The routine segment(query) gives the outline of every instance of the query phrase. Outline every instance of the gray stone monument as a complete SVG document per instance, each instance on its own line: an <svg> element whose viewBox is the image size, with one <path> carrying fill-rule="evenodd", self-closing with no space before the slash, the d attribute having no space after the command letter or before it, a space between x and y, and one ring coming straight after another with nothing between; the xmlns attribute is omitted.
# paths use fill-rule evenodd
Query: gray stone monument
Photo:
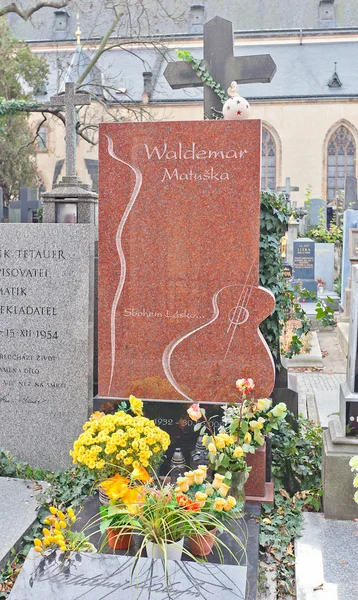
<svg viewBox="0 0 358 600"><path fill-rule="evenodd" d="M306 201L304 205L307 212L307 224L308 228L316 227L318 224L322 223L325 228L327 225L327 204L325 200L317 198L313 198Z"/></svg>
<svg viewBox="0 0 358 600"><path fill-rule="evenodd" d="M203 60L201 64L206 67L212 77L226 90L232 81L239 83L270 83L276 71L276 65L270 55L262 55L234 57L233 33L232 22L217 16L203 25ZM172 89L196 87L203 87L203 83L194 71L189 63L183 61L169 62L163 74ZM205 84L204 89L204 116L209 119L217 118L218 113L222 113L222 103L219 97Z"/></svg>
<svg viewBox="0 0 358 600"><path fill-rule="evenodd" d="M39 209L42 205L41 201L37 199L37 190L33 188L29 187L20 187L19 196L19 200L11 202L9 206L10 210L10 221L12 222L29 223L33 222L33 212ZM15 210L19 211L19 219L11 219L11 212Z"/></svg>
<svg viewBox="0 0 358 600"><path fill-rule="evenodd" d="M351 209L356 210L358 209L357 186L357 178L352 176L348 176L350 177L346 177L345 184L344 207L344 209Z"/></svg>
<svg viewBox="0 0 358 600"><path fill-rule="evenodd" d="M350 263L350 271L349 276L347 282L347 286L344 291L344 310L339 319L343 322L350 322L351 303L352 285L351 287L352 275L352 269L354 265L358 264L358 228L352 228L349 230L348 241L348 256Z"/></svg>
<svg viewBox="0 0 358 600"><path fill-rule="evenodd" d="M315 280L315 242L308 238L298 238L293 245L293 285L300 285L303 289L317 293L317 283Z"/></svg>
<svg viewBox="0 0 358 600"><path fill-rule="evenodd" d="M334 243L315 243L315 276L316 282L319 278L325 281L324 288L327 292L333 291L334 285Z"/></svg>
<svg viewBox="0 0 358 600"><path fill-rule="evenodd" d="M344 301L345 303L345 290L348 286L348 280L350 276L349 242L349 233L350 229L354 228L358 228L358 210L347 209L344 213L343 222L343 238L342 261L342 267L341 271L342 281L341 304L342 310L345 310Z"/></svg>
<svg viewBox="0 0 358 600"><path fill-rule="evenodd" d="M89 190L90 186L83 184L80 179L76 176L76 106L88 105L91 101L90 94L76 93L75 84L68 81L65 85L65 93L51 98L51 105L56 106L65 106L66 134L66 175L59 184L55 185L54 189L41 195L44 203L43 221L52 223L61 221L61 214L66 214L66 210L76 209L72 214L76 217L70 222L87 223L97 224L97 194Z"/></svg>
<svg viewBox="0 0 358 600"><path fill-rule="evenodd" d="M2 224L1 228L0 271L1 280L0 289L0 446L18 458L35 466L54 470L68 467L71 463L69 451L92 407L93 327L93 281L94 229L92 225L38 224Z"/></svg>
<svg viewBox="0 0 358 600"><path fill-rule="evenodd" d="M329 422L329 428L324 432L323 441L323 505L326 518L339 519L357 519L358 508L353 499L354 492L353 483L354 476L349 466L349 461L352 456L358 454L358 359L357 350L358 314L358 266L354 265L352 269L352 303L349 330L349 348L347 370L347 381L341 385L340 394L340 406L339 417L334 416Z"/></svg>
<svg viewBox="0 0 358 600"><path fill-rule="evenodd" d="M289 265L293 266L293 247L294 243L298 236L299 221L293 219L288 222L287 240L286 253L286 258L285 262Z"/></svg>

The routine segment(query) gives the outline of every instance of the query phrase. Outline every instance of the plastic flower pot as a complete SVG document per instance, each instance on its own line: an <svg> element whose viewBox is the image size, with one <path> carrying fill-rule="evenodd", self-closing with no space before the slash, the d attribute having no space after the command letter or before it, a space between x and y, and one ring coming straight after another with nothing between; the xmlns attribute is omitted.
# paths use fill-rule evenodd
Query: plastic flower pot
<svg viewBox="0 0 358 600"><path fill-rule="evenodd" d="M104 506L108 506L109 504L109 498L104 488L100 487L99 488L99 500L100 504Z"/></svg>
<svg viewBox="0 0 358 600"><path fill-rule="evenodd" d="M131 544L133 534L130 529L118 528L107 528L108 543L111 548L115 550L121 550L128 549Z"/></svg>
<svg viewBox="0 0 358 600"><path fill-rule="evenodd" d="M184 542L184 536L181 540L174 542L168 542L164 543L165 553L168 559L173 560L181 560ZM146 545L147 557L153 559L159 558L162 559L164 558L164 553L163 544L160 545L155 543L150 542Z"/></svg>
<svg viewBox="0 0 358 600"><path fill-rule="evenodd" d="M193 555L198 556L206 556L210 554L215 542L215 538L217 531L215 527L206 534L202 534L194 535L188 538L188 545L189 549Z"/></svg>

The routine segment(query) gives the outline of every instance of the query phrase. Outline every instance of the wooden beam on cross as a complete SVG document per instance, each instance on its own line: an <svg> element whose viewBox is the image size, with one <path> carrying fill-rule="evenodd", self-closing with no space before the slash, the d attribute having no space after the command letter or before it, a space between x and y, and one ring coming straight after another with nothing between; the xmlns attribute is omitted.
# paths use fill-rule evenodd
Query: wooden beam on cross
<svg viewBox="0 0 358 600"><path fill-rule="evenodd" d="M276 65L270 54L234 57L234 43L232 22L217 16L204 24L203 30L203 59L201 63L207 70L215 81L225 89L234 81L238 83L270 83L276 71ZM169 62L163 74L172 89L196 87L202 87L203 83L194 71L189 63L181 61ZM222 111L222 104L220 99L208 86L204 85L204 117L210 119Z"/></svg>

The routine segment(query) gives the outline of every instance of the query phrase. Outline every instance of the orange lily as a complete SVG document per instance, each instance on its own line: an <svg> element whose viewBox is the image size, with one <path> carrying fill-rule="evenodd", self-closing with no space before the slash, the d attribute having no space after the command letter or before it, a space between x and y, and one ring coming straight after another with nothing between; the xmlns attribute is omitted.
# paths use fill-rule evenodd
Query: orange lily
<svg viewBox="0 0 358 600"><path fill-rule="evenodd" d="M139 481L143 483L147 483L153 479L149 474L145 468L141 466L134 468L131 475L132 479Z"/></svg>

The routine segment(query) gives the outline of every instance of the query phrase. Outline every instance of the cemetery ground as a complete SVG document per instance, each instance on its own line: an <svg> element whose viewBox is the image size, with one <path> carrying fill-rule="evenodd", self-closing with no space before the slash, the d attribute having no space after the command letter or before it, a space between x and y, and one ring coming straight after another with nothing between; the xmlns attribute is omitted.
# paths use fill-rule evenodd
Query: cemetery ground
<svg viewBox="0 0 358 600"><path fill-rule="evenodd" d="M260 518L260 567L257 596L261 600L278 599L295 597L300 598L349 599L355 595L342 595L345 579L350 575L357 558L354 522L325 521L322 511L321 456L322 440L320 422L326 427L326 415L320 410L320 396L329 394L338 396L338 388L345 376L345 358L338 345L336 327L317 332L323 356L323 367L300 369L296 372L298 388L300 416L297 421L290 419L292 426L283 424L273 437L272 452L272 467L275 484L275 499L273 505L263 503ZM2 450L0 457L0 473L1 477L0 506L8 516L1 519L0 544L0 556L3 560L0 575L0 598L7 598L20 571L26 556L33 544L34 538L40 538L49 507L55 505L66 511L71 506L76 513L89 497L97 494L94 479L85 469L76 467L55 473L33 468L29 465L22 464ZM316 554L307 559L307 544L320 535L320 540L315 539ZM323 548L326 541L332 543L331 549ZM41 489L41 482L49 482L48 487ZM306 534L301 538L303 523ZM332 570L333 576L326 570L329 566ZM351 556L343 548L350 548ZM22 489L14 488L20 484ZM4 547L8 554L4 556Z"/></svg>

